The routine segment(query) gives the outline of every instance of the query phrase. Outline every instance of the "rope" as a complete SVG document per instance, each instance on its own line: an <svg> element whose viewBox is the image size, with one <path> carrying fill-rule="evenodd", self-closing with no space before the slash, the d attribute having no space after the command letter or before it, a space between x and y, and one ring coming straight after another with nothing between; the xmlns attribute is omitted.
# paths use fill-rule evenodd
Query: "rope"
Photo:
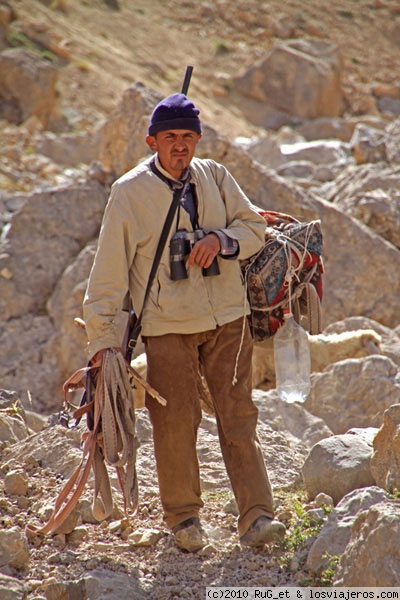
<svg viewBox="0 0 400 600"><path fill-rule="evenodd" d="M234 371L232 382L232 386L235 386L237 383L237 373L240 355L243 347L246 325L246 321L247 317L246 313L247 297L247 278L245 277L244 293L243 298L244 298L243 307L243 316L241 336L238 352L236 356Z"/></svg>
<svg viewBox="0 0 400 600"><path fill-rule="evenodd" d="M307 248L313 230L315 226L315 222L311 221L307 225L305 232L305 240L304 242L303 251L299 250L298 244L297 244L288 236L281 232L277 235L277 240L282 243L283 248L287 262L288 267L285 276L285 280L288 286L289 308L290 314L292 314L292 283L295 278L299 281L300 280L297 274L302 271L306 256L311 256L311 255ZM297 256L298 263L295 267L293 264L293 256ZM273 306L275 308L283 303Z"/></svg>

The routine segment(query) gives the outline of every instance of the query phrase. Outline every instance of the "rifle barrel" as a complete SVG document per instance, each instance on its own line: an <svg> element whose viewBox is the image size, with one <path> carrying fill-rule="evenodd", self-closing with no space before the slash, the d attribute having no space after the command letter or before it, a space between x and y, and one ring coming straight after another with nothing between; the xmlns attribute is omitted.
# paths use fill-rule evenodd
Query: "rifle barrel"
<svg viewBox="0 0 400 600"><path fill-rule="evenodd" d="M182 87L182 89L181 93L185 95L186 95L188 90L192 73L193 69L193 66L187 66L185 76Z"/></svg>

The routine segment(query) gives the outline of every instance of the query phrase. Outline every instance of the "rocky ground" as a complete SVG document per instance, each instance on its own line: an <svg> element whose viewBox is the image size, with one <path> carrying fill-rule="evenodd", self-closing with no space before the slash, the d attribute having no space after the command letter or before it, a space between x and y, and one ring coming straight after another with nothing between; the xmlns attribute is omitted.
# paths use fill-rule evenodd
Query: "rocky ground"
<svg viewBox="0 0 400 600"><path fill-rule="evenodd" d="M74 513L62 532L51 536L35 536L30 539L27 555L21 550L18 568L10 564L2 568L0 573L15 578L25 588L26 596L8 596L12 598L46 599L67 598L87 598L72 589L88 584L91 578L97 581L97 587L106 586L106 579L111 577L110 594L95 598L121 599L116 577L121 577L120 584L130 598L185 598L202 599L207 586L272 586L323 585L331 583L331 574L328 570L318 580L309 575L304 565L308 549L322 522L313 523L305 517L307 508L314 508L315 504L307 506L304 492L293 480L293 464L285 467L293 482L286 490L280 485L275 485L277 516L288 525L288 536L285 542L255 550L243 549L238 542L235 505L220 456L214 422L211 417L204 416L199 441L199 455L201 464L204 507L202 514L204 527L209 537L209 544L197 554L188 554L176 548L171 535L163 526L158 496L150 428L146 412L140 409L137 413L137 428L141 443L137 462L139 483L140 503L137 515L126 518L121 510L123 506L120 494L114 490L116 504L112 517L100 524L94 522L89 506L92 498L91 484L87 486L80 503L78 522ZM3 527L17 531L28 524L38 525L51 513L56 495L80 459L79 441L81 432L68 430L55 425L16 444L4 444L1 456L2 483L0 497ZM12 494L9 483L20 470L25 484ZM271 433L266 425L260 431L262 442L269 446ZM113 486L116 482L113 471L109 470ZM0 587L7 584L0 574ZM272 480L275 484L275 469L271 470Z"/></svg>

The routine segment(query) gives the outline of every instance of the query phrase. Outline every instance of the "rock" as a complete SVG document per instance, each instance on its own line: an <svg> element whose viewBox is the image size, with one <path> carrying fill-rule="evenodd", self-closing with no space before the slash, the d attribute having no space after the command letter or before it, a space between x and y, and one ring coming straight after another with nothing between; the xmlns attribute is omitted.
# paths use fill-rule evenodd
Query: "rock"
<svg viewBox="0 0 400 600"><path fill-rule="evenodd" d="M305 160L293 160L277 168L277 173L283 177L297 178L306 179L313 177L315 174L315 167L312 162Z"/></svg>
<svg viewBox="0 0 400 600"><path fill-rule="evenodd" d="M386 152L385 133L381 131L363 124L357 125L350 141L350 145L357 164L370 163L374 163L386 160Z"/></svg>
<svg viewBox="0 0 400 600"><path fill-rule="evenodd" d="M385 501L374 505L370 508L361 512L354 523L350 540L340 561L333 585L349 587L394 587L398 585L398 574L400 570L400 550L398 542L400 531L400 507L398 503L393 501Z"/></svg>
<svg viewBox="0 0 400 600"><path fill-rule="evenodd" d="M400 164L400 119L396 119L388 125L386 130L387 134L386 141L386 152L387 158L390 163ZM400 20L399 23L400 26Z"/></svg>
<svg viewBox="0 0 400 600"><path fill-rule="evenodd" d="M275 390L267 392L263 392L259 390L253 390L253 399L259 411L259 421L269 425L273 430L284 434L291 446L303 455L306 455L313 445L319 441L332 435L332 431L326 426L325 422L311 414L301 404L297 403L289 404L281 400Z"/></svg>
<svg viewBox="0 0 400 600"><path fill-rule="evenodd" d="M83 318L82 306L88 278L93 261L97 245L95 241L90 241L81 251L65 270L55 286L53 292L49 298L47 304L48 313L52 321L57 323L58 335L49 340L48 347L49 353L56 358L59 366L59 376L61 380L65 380L76 370L86 365L87 359L85 352L87 340L85 331L74 322L75 317ZM121 314L121 339L126 321Z"/></svg>
<svg viewBox="0 0 400 600"><path fill-rule="evenodd" d="M31 51L20 48L10 48L0 53L0 117L16 124L21 124L32 116L36 116L45 127L47 125L56 107L57 98L56 93L56 86L58 74L57 69L47 61L43 60Z"/></svg>
<svg viewBox="0 0 400 600"><path fill-rule="evenodd" d="M28 436L29 432L24 423L19 420L14 418L9 415L0 412L0 440L5 443L13 443Z"/></svg>
<svg viewBox="0 0 400 600"><path fill-rule="evenodd" d="M75 600L85 600L86 595L85 594L84 583L81 581L59 581L50 580L45 583L44 587L46 600L58 600L66 598L72 598Z"/></svg>
<svg viewBox="0 0 400 600"><path fill-rule="evenodd" d="M322 492L315 497L314 502L315 505L320 508L332 508L334 505L333 499L329 495Z"/></svg>
<svg viewBox="0 0 400 600"><path fill-rule="evenodd" d="M78 526L74 528L74 529L68 536L68 543L75 544L79 544L89 539L89 533L87 528L83 526Z"/></svg>
<svg viewBox="0 0 400 600"><path fill-rule="evenodd" d="M13 527L6 530L0 530L0 566L9 565L18 569L24 569L28 566L29 558L29 551L26 538L23 532L17 527Z"/></svg>
<svg viewBox="0 0 400 600"><path fill-rule="evenodd" d="M360 512L367 509L371 506L385 500L387 496L384 491L377 487L373 486L361 489L357 489L345 495L336 506L329 515L327 522L324 524L317 538L312 545L308 554L306 565L308 569L314 573L319 574L329 567L330 558L342 555L350 539L352 526Z"/></svg>
<svg viewBox="0 0 400 600"><path fill-rule="evenodd" d="M352 163L349 145L338 140L317 140L315 141L300 142L291 144L282 144L280 148L283 162L304 161L308 161L316 165L331 165L339 167Z"/></svg>
<svg viewBox="0 0 400 600"><path fill-rule="evenodd" d="M35 151L48 157L53 161L60 165L72 167L82 164L89 164L98 158L100 147L100 135L97 130L92 133L87 132L72 134L68 133L64 133L57 135L51 132L47 132L41 136L35 144Z"/></svg>
<svg viewBox="0 0 400 600"><path fill-rule="evenodd" d="M25 411L26 417L26 422L29 429L36 433L43 430L46 426L47 422L47 418L33 411L27 410Z"/></svg>
<svg viewBox="0 0 400 600"><path fill-rule="evenodd" d="M27 408L33 408L40 413L47 413L51 410L59 410L62 402L62 381L55 354L47 351L47 346L56 334L55 328L49 317L43 315L37 316L28 313L20 318L12 319L0 326L0 377L4 385L17 391L23 405ZM60 339L56 338L59 345Z"/></svg>
<svg viewBox="0 0 400 600"><path fill-rule="evenodd" d="M128 536L128 542L135 546L149 546L154 547L160 539L164 536L164 532L154 529L148 529L144 530L135 531Z"/></svg>
<svg viewBox="0 0 400 600"><path fill-rule="evenodd" d="M357 219L369 227L382 237L390 242L399 249L400 247L400 235L399 231L400 213L400 193L397 189L391 188L387 190L377 188L370 191L361 191L338 202L338 204L343 211Z"/></svg>
<svg viewBox="0 0 400 600"><path fill-rule="evenodd" d="M320 373L311 374L312 385L310 393L304 404L307 410L325 421L329 428L336 434L344 433L351 427L380 427L384 411L395 402L399 395L400 385L397 366L389 357L378 355L373 355L364 358L344 360L333 364Z"/></svg>
<svg viewBox="0 0 400 600"><path fill-rule="evenodd" d="M106 191L96 182L92 181L34 193L29 196L18 212L14 214L11 221L12 225L1 244L0 269L7 267L13 276L9 279L0 278L1 306L3 321L34 311L42 310L56 283L63 272L78 253L99 231L106 200Z"/></svg>
<svg viewBox="0 0 400 600"><path fill-rule="evenodd" d="M140 586L140 582L136 578L126 573L120 573L105 569L95 569L89 574L82 578L78 583L84 586L84 590L85 594L82 599L89 598L92 600L117 600L117 598L135 598L135 600L150 600L151 596L144 591ZM78 596L77 600L81 600Z"/></svg>
<svg viewBox="0 0 400 600"><path fill-rule="evenodd" d="M241 107L251 122L266 127L270 127L274 118L268 115L275 110L284 115L306 119L321 117L336 117L340 115L342 101L340 79L341 81L342 62L338 48L329 41L309 38L275 43L268 54L243 74L234 79L234 90L255 101L252 106L253 112L246 111L246 105L241 102ZM253 109L258 105L258 111Z"/></svg>
<svg viewBox="0 0 400 600"><path fill-rule="evenodd" d="M27 592L25 584L19 581L17 578L8 576L0 573L0 597L4 600L25 600Z"/></svg>
<svg viewBox="0 0 400 600"><path fill-rule="evenodd" d="M371 460L371 472L376 481L376 483L384 489L392 493L400 489L400 436L399 432L400 418L400 404L394 404L385 411L383 417L383 423L376 436L373 443L373 454Z"/></svg>
<svg viewBox="0 0 400 600"><path fill-rule="evenodd" d="M7 473L4 479L4 488L7 495L12 496L16 495L19 496L26 496L28 491L28 486L29 484L27 475L21 470L12 470Z"/></svg>
<svg viewBox="0 0 400 600"><path fill-rule="evenodd" d="M69 477L78 465L82 457L82 453L80 449L80 430L68 429L61 426L56 427L48 427L40 433L34 434L27 439L20 441L9 448L7 455L7 464L14 468L15 463L26 470L29 465L34 465L36 469L40 463L40 468L48 468L65 478Z"/></svg>
<svg viewBox="0 0 400 600"><path fill-rule="evenodd" d="M400 197L398 191L400 183L400 171L397 165L390 166L384 163L362 165L355 170L349 166L336 180L334 188L327 196L332 201L344 212L359 220L385 239L392 243L396 248L400 247L399 225L400 215ZM395 142L393 143L392 152L394 151ZM391 137L387 136L387 143Z"/></svg>
<svg viewBox="0 0 400 600"><path fill-rule="evenodd" d="M319 117L317 118L305 121L295 126L295 130L306 139L310 141L320 139L338 139L344 142L349 142L353 133L356 123L351 121L351 119L323 117Z"/></svg>
<svg viewBox="0 0 400 600"><path fill-rule="evenodd" d="M54 535L59 537L62 547L65 543L65 538L64 536L72 533L81 520L81 516L78 507L74 507L74 508L64 521L60 525L54 532ZM46 523L51 516L54 510L54 503L45 505L38 509L38 514L43 524Z"/></svg>
<svg viewBox="0 0 400 600"><path fill-rule="evenodd" d="M400 99L396 98L389 97L385 96L387 97L378 98L377 105L381 113L388 114L392 116L396 116L400 115Z"/></svg>
<svg viewBox="0 0 400 600"><path fill-rule="evenodd" d="M121 102L112 115L110 115L100 130L101 141L99 158L104 168L119 176L135 166L141 158L147 154L147 147L145 143L145 138L147 134L148 122L155 105L160 101L161 97L139 83L131 85L123 94Z"/></svg>
<svg viewBox="0 0 400 600"><path fill-rule="evenodd" d="M377 430L370 428L349 431L345 434L335 436L322 440L313 446L305 460L302 470L304 484L309 498L313 499L321 492L328 494L336 504L348 493L356 489L374 485L375 481L371 473L370 464L373 449L372 444Z"/></svg>
<svg viewBox="0 0 400 600"><path fill-rule="evenodd" d="M62 384L72 371L72 364L65 365L63 360L58 361L64 347L60 336L64 331L57 320L52 321L44 312L47 301L53 293L56 284L64 271L85 246L98 232L102 218L106 196L104 188L94 181L87 184L79 184L44 192L37 192L26 198L20 209L11 217L12 225L1 243L0 270L6 268L12 273L10 278L0 278L0 307L4 321L0 329L0 375L3 385L18 391L26 404L26 390L30 390L30 403L35 410L47 413L60 407L62 400ZM73 318L80 315L84 284L81 279L81 288L62 300L75 308L75 314L66 314L70 320L69 329L76 329L75 335L79 342L79 352L74 347L76 360L81 356L77 368L87 363L84 352L85 338L73 324ZM52 302L51 311L55 319L59 313ZM90 257L86 263L85 278L90 268ZM79 297L79 307L73 304Z"/></svg>

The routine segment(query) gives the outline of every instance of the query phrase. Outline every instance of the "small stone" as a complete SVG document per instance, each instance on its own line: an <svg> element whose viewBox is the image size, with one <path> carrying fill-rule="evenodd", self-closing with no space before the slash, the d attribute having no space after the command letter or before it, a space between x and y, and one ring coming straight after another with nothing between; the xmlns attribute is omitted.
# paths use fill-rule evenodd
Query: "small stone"
<svg viewBox="0 0 400 600"><path fill-rule="evenodd" d="M56 547L60 548L64 548L66 544L66 535L61 533L57 534L56 533L53 537L53 543Z"/></svg>
<svg viewBox="0 0 400 600"><path fill-rule="evenodd" d="M80 526L76 528L68 535L68 542L76 544L78 544L82 542L87 540L89 537L89 533L87 528L83 526Z"/></svg>
<svg viewBox="0 0 400 600"><path fill-rule="evenodd" d="M200 549L200 550L198 553L199 556L206 557L210 556L216 553L217 551L215 547L211 544L207 544L204 548Z"/></svg>
<svg viewBox="0 0 400 600"><path fill-rule="evenodd" d="M317 507L322 508L324 507L329 508L334 506L334 502L331 496L322 492L315 497L314 503Z"/></svg>
<svg viewBox="0 0 400 600"><path fill-rule="evenodd" d="M125 541L129 539L129 537L133 532L133 528L130 526L122 530L120 535L121 539Z"/></svg>
<svg viewBox="0 0 400 600"><path fill-rule="evenodd" d="M132 545L137 546L155 546L159 540L164 536L163 532L155 529L146 529L148 530L143 530L135 532L129 535L128 540Z"/></svg>
<svg viewBox="0 0 400 600"><path fill-rule="evenodd" d="M8 472L4 479L4 488L7 495L11 496L15 495L20 496L26 496L28 491L28 487L29 483L28 478L23 471L18 471L15 470Z"/></svg>
<svg viewBox="0 0 400 600"><path fill-rule="evenodd" d="M20 569L26 568L29 561L29 551L26 537L22 531L16 527L6 530L0 530L0 567L6 565Z"/></svg>
<svg viewBox="0 0 400 600"><path fill-rule="evenodd" d="M226 514L231 514L235 516L239 516L239 512L237 504L235 499L231 498L225 505L223 509Z"/></svg>
<svg viewBox="0 0 400 600"><path fill-rule="evenodd" d="M327 517L326 516L325 512L320 508L315 508L317 509L312 509L307 511L307 515L309 519L312 524L317 525L323 521L325 521Z"/></svg>

